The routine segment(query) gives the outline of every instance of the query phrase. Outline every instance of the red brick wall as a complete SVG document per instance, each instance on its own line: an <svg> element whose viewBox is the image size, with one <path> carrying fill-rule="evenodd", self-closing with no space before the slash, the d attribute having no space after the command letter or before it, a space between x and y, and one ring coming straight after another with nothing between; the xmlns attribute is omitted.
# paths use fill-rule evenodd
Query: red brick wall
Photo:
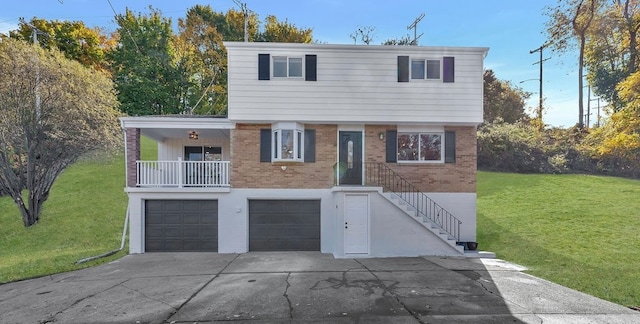
<svg viewBox="0 0 640 324"><path fill-rule="evenodd" d="M136 161L140 159L140 129L134 128L126 128L126 136L127 176L126 174L127 187L136 187Z"/></svg>
<svg viewBox="0 0 640 324"><path fill-rule="evenodd" d="M330 188L334 185L333 166L336 162L337 125L318 125L306 124L304 129L316 129L316 151L315 162L310 163L294 162L260 162L260 130L272 128L270 124L237 124L235 129L231 131L231 185L235 188ZM286 170L281 169L286 166Z"/></svg>
<svg viewBox="0 0 640 324"><path fill-rule="evenodd" d="M288 162L260 162L260 130L271 128L271 124L237 124L235 129L231 131L231 186L237 188L331 188L335 183L333 169L337 159L337 125L305 125L306 129L316 129L316 163ZM445 131L456 131L456 163L420 164L408 164L388 163L387 165L417 186L419 190L427 192L476 192L476 127L445 127ZM386 162L386 130L396 129L396 125L366 125L365 130L365 162ZM380 140L378 135L384 133L384 139Z"/></svg>
<svg viewBox="0 0 640 324"><path fill-rule="evenodd" d="M422 164L414 163L410 164L394 163L386 163L389 167L409 181L420 190L426 192L476 192L477 148L476 127L445 127L445 131L456 131L456 162L452 163ZM366 125L365 130L365 162L387 162L385 153L386 147L386 131L396 129L396 125ZM384 141L379 139L379 132L385 133Z"/></svg>

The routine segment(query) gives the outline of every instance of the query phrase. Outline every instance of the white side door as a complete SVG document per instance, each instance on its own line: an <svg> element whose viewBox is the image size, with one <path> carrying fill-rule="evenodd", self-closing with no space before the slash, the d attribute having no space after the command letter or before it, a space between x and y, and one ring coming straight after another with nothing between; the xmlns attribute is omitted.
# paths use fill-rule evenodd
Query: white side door
<svg viewBox="0 0 640 324"><path fill-rule="evenodd" d="M369 235L369 198L368 194L345 194L344 215L345 225L344 234L344 253L357 254L365 254L369 252Z"/></svg>

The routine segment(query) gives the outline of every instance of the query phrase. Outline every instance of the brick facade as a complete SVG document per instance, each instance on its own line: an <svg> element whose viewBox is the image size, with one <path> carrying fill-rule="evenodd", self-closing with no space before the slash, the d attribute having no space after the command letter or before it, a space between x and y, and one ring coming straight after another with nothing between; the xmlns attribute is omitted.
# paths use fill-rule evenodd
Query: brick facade
<svg viewBox="0 0 640 324"><path fill-rule="evenodd" d="M315 162L310 163L294 162L260 162L260 130L272 128L270 124L237 124L235 129L231 131L231 185L235 188L303 188L307 189L330 188L334 185L333 167L336 162L337 125L316 125L306 124L304 129L316 129L316 151Z"/></svg>
<svg viewBox="0 0 640 324"><path fill-rule="evenodd" d="M140 129L136 128L126 128L126 155L127 159L126 163L127 175L126 174L127 187L135 187L137 178L136 177L137 170L136 165L136 161L140 159Z"/></svg>
<svg viewBox="0 0 640 324"><path fill-rule="evenodd" d="M306 189L329 188L335 184L334 168L337 157L337 125L305 125L306 129L316 129L316 162L311 163L291 162L260 162L260 130L270 128L271 124L237 124L235 129L231 131L231 185L235 188L302 188ZM456 131L456 163L421 164L417 163L409 164L387 163L392 169L407 179L424 192L476 192L476 127L445 127L446 131ZM366 125L365 130L365 162L386 163L386 131L390 129L396 129L396 125ZM379 133L385 134L384 140L379 139Z"/></svg>
<svg viewBox="0 0 640 324"><path fill-rule="evenodd" d="M467 192L472 193L476 192L477 148L476 127L468 126L464 127L445 127L445 131L456 131L456 163L450 163L425 164L415 163L405 164L399 163L386 163L389 167L409 181L423 192ZM365 130L365 162L386 162L386 131L396 129L396 125L366 125ZM382 131L385 135L384 140L380 140L379 135Z"/></svg>

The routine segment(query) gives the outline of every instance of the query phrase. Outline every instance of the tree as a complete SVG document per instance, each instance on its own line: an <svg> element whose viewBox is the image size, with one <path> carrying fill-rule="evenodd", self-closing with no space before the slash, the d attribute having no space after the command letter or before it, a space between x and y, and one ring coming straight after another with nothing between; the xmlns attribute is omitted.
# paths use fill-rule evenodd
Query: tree
<svg viewBox="0 0 640 324"><path fill-rule="evenodd" d="M33 17L28 24L21 22L18 29L10 32L10 37L20 39L31 42L33 29L27 24L37 28L42 34L38 35L40 46L46 49L58 49L64 54L66 58L78 61L85 66L94 68L103 71L107 71L105 53L115 46L111 38L105 35L101 29L97 28L87 28L82 21L61 21L55 20L49 21Z"/></svg>
<svg viewBox="0 0 640 324"><path fill-rule="evenodd" d="M514 123L519 121L526 117L525 110L525 100L531 95L521 89L513 86L509 83L498 79L492 70L485 70L483 75L484 83L484 96L483 100L484 106L484 120L487 122L493 122L498 119L508 123Z"/></svg>
<svg viewBox="0 0 640 324"><path fill-rule="evenodd" d="M411 36L407 34L406 36L399 38L395 38L389 39L383 42L382 45L400 45L405 46L414 45L413 40Z"/></svg>
<svg viewBox="0 0 640 324"><path fill-rule="evenodd" d="M176 64L174 42L170 19L162 17L161 12L150 7L148 16L140 13L136 16L128 8L124 15L117 15L116 20L119 26L117 32L119 36L119 45L108 55L112 62L113 75L122 111L130 115L175 114L182 112L180 101L180 97L187 85L180 70Z"/></svg>
<svg viewBox="0 0 640 324"><path fill-rule="evenodd" d="M583 81L584 55L588 32L592 25L592 22L600 6L600 0L558 0L558 5L554 8L550 8L547 14L550 20L546 23L549 36L549 40L548 44L555 50L560 52L565 51L573 44L573 41L577 41L579 49L578 66L578 128L584 128Z"/></svg>
<svg viewBox="0 0 640 324"><path fill-rule="evenodd" d="M354 40L354 44L358 44L357 43L359 39L363 44L369 45L372 41L373 43L373 32L375 31L375 27L371 26L366 26L362 27L358 27L353 33L349 34L349 37Z"/></svg>
<svg viewBox="0 0 640 324"><path fill-rule="evenodd" d="M309 28L305 29L299 28L285 20L286 21L279 21L275 16L271 15L265 18L264 31L260 35L258 40L266 42L278 42L301 43L308 43L312 42L312 29Z"/></svg>
<svg viewBox="0 0 640 324"><path fill-rule="evenodd" d="M590 31L585 50L585 63L588 73L588 80L594 93L608 102L614 111L619 111L624 105L616 88L624 79L638 70L639 63L637 38L640 27L640 3L636 0L614 0L604 3L602 12L594 18L593 27Z"/></svg>
<svg viewBox="0 0 640 324"><path fill-rule="evenodd" d="M112 83L105 74L82 66L77 62L67 59L57 50L48 51L20 40L4 39L0 44L0 92L0 190L12 197L21 212L23 222L26 227L37 223L44 203L56 178L70 165L87 152L115 147L119 142L117 102ZM22 197L25 188L27 201Z"/></svg>

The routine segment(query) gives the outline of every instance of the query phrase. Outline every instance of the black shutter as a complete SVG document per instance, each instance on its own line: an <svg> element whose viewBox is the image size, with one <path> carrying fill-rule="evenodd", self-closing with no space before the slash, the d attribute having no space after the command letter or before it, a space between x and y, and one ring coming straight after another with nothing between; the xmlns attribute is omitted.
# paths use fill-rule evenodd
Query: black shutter
<svg viewBox="0 0 640 324"><path fill-rule="evenodd" d="M456 161L456 139L455 132L453 131L446 131L445 134L445 163L455 163Z"/></svg>
<svg viewBox="0 0 640 324"><path fill-rule="evenodd" d="M389 163L393 163L397 162L397 130L387 130L386 137L386 162Z"/></svg>
<svg viewBox="0 0 640 324"><path fill-rule="evenodd" d="M270 80L270 55L268 54L257 54L259 55L258 60L258 80Z"/></svg>
<svg viewBox="0 0 640 324"><path fill-rule="evenodd" d="M271 162L271 129L261 129L260 132L260 162Z"/></svg>
<svg viewBox="0 0 640 324"><path fill-rule="evenodd" d="M453 83L455 78L455 61L454 57L443 57L443 82L448 83Z"/></svg>
<svg viewBox="0 0 640 324"><path fill-rule="evenodd" d="M305 80L308 81L317 81L317 55L305 55Z"/></svg>
<svg viewBox="0 0 640 324"><path fill-rule="evenodd" d="M398 82L409 82L409 56L399 56L398 55L397 60Z"/></svg>
<svg viewBox="0 0 640 324"><path fill-rule="evenodd" d="M316 142L315 138L316 133L315 129L305 129L304 132L304 162L315 162L315 147L316 149L315 142Z"/></svg>

